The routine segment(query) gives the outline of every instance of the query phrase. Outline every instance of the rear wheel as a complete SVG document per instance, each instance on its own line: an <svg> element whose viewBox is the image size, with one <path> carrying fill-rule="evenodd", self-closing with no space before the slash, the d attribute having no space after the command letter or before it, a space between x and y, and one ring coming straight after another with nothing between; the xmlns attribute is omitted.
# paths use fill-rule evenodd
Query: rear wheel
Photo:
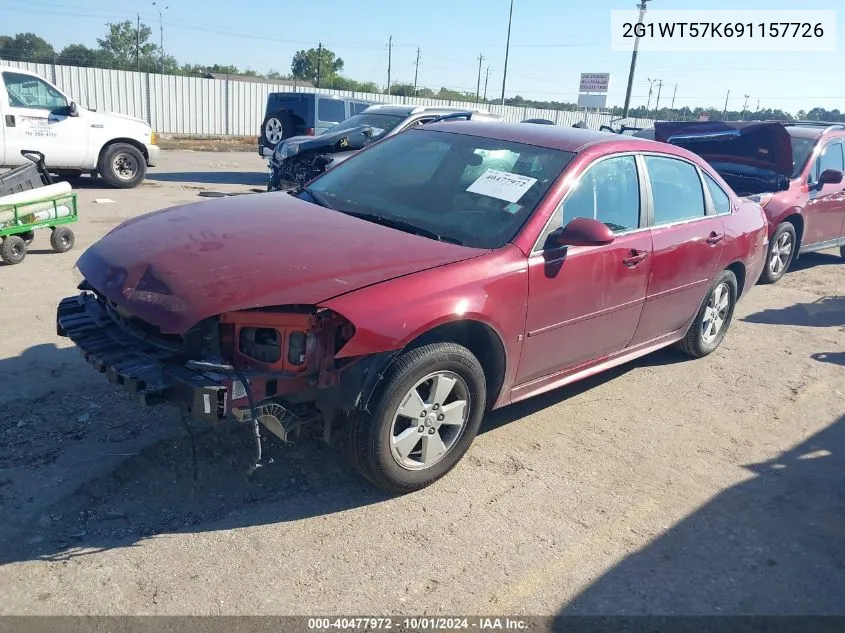
<svg viewBox="0 0 845 633"><path fill-rule="evenodd" d="M486 384L483 370L477 358L467 349L459 344L441 342L409 350L396 359L384 377L384 386L375 395L371 413L355 412L349 421L349 447L351 461L360 474L376 485L390 492L402 494L424 488L445 475L460 461L476 435L483 417L486 398Z"/></svg>
<svg viewBox="0 0 845 633"><path fill-rule="evenodd" d="M51 233L50 242L54 251L61 253L69 251L73 247L74 241L74 234L68 227L60 226L54 228Z"/></svg>
<svg viewBox="0 0 845 633"><path fill-rule="evenodd" d="M0 244L0 259L8 264L18 264L25 258L27 251L27 245L24 239L17 235L11 235L4 238Z"/></svg>
<svg viewBox="0 0 845 633"><path fill-rule="evenodd" d="M24 233L18 234L24 241L28 248L34 240L35 235L34 231L29 231Z"/></svg>
<svg viewBox="0 0 845 633"><path fill-rule="evenodd" d="M683 351L696 358L706 356L715 350L721 343L724 338L731 323L734 310L736 303L738 286L736 277L732 271L724 269L711 285L706 297L696 317L681 344Z"/></svg>
<svg viewBox="0 0 845 633"><path fill-rule="evenodd" d="M765 283L775 283L781 279L793 261L797 245L796 232L794 226L789 222L784 222L777 228L770 241L766 264L760 279Z"/></svg>

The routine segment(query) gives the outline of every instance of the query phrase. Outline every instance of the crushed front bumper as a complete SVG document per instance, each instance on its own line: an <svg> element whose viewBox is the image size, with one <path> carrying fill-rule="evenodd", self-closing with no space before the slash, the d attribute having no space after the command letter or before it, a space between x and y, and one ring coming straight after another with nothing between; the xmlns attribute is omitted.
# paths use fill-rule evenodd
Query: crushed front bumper
<svg viewBox="0 0 845 633"><path fill-rule="evenodd" d="M167 403L179 407L196 419L215 424L222 420L231 412L232 390L243 391L243 385L238 381L221 374L195 371L185 367L186 360L177 353L133 336L111 319L102 305L93 294L85 293L62 299L57 309L57 334L70 339L80 350L87 362L98 371L105 374L109 381L140 397L144 405Z"/></svg>

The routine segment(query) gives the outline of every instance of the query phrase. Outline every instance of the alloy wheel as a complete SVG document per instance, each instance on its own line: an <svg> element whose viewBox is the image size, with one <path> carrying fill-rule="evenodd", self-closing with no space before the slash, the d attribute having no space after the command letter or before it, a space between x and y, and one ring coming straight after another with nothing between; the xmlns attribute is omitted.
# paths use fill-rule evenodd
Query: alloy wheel
<svg viewBox="0 0 845 633"><path fill-rule="evenodd" d="M793 248L793 241L790 232L783 232L776 240L773 244L771 249L769 261L769 271L773 276L777 276L781 274L789 263Z"/></svg>
<svg viewBox="0 0 845 633"><path fill-rule="evenodd" d="M714 341L721 331L727 318L728 313L730 306L730 291L726 283L721 283L715 287L708 300L702 322L702 338L705 344L709 345Z"/></svg>
<svg viewBox="0 0 845 633"><path fill-rule="evenodd" d="M277 144L282 140L283 128L281 121L276 118L271 118L266 122L265 129L265 133L268 141L273 144Z"/></svg>

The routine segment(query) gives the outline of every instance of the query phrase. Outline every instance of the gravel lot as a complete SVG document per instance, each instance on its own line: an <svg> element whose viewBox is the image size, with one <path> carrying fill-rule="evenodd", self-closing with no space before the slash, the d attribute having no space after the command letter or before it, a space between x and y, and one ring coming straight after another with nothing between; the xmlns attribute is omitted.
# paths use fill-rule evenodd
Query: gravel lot
<svg viewBox="0 0 845 633"><path fill-rule="evenodd" d="M716 353L698 362L664 351L594 379L491 414L466 458L451 475L427 490L401 498L388 498L356 478L338 452L309 441L291 448L269 441L274 464L246 478L252 447L247 428L197 433L198 479L194 481L191 442L178 416L166 408L144 409L104 381L53 329L57 300L75 291L71 268L79 253L124 218L178 203L200 201L201 190L245 192L265 184L265 164L255 153L208 153L168 150L143 186L131 191L98 189L96 181L79 188L82 220L75 226L77 246L67 254L52 254L44 232L23 264L0 267L0 505L0 614L405 614L845 613L845 263L832 251L805 257L777 286L757 286L740 305L727 339Z"/></svg>

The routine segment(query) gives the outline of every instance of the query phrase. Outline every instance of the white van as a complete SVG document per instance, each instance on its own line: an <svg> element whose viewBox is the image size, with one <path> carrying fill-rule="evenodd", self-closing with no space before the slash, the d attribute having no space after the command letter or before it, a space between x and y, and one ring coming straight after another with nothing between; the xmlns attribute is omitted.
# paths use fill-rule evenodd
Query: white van
<svg viewBox="0 0 845 633"><path fill-rule="evenodd" d="M119 188L134 188L143 181L148 166L154 166L159 154L155 135L150 126L142 120L119 114L97 112L83 108L57 88L36 74L20 69L0 66L0 167L14 167L26 163L21 150L33 150L43 153L48 170L64 177L73 177L86 172L99 175L109 185Z"/></svg>

